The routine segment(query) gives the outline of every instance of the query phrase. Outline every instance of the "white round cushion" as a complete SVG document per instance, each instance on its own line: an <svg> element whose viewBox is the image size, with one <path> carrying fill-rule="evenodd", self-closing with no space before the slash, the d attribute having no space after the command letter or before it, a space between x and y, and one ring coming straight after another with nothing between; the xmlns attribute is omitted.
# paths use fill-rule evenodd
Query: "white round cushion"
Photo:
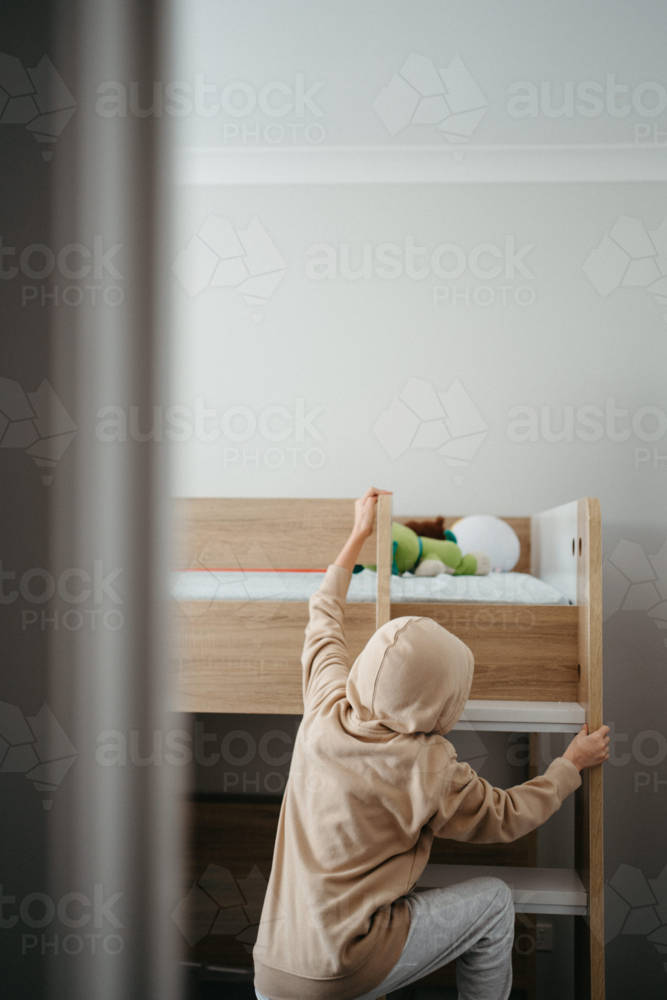
<svg viewBox="0 0 667 1000"><path fill-rule="evenodd" d="M517 534L508 523L493 515L471 515L463 518L451 526L457 539L457 543L464 555L475 550L486 553L489 557L492 571L511 571L519 560L520 552L520 543Z"/></svg>

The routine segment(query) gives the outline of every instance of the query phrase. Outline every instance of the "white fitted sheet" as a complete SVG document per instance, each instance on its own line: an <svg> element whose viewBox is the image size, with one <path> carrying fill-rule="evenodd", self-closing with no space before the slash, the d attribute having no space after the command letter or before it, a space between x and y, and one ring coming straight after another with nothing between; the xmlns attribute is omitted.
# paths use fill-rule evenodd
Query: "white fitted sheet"
<svg viewBox="0 0 667 1000"><path fill-rule="evenodd" d="M492 603L568 605L568 599L552 586L528 574L510 573L491 573L486 576L453 576L445 574L435 577L391 576L391 603ZM323 572L265 571L191 570L174 574L172 593L177 601L307 601L319 587L324 577ZM347 597L348 602L374 602L376 598L376 573L369 569L352 576Z"/></svg>

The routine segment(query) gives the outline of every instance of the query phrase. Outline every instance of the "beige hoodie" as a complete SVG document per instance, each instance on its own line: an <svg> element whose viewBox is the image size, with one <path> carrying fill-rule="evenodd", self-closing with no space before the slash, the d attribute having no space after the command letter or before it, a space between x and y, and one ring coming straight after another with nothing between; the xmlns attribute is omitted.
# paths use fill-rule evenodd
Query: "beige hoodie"
<svg viewBox="0 0 667 1000"><path fill-rule="evenodd" d="M429 618L398 617L377 631L350 669L343 627L344 604L351 573L333 564L311 602L303 656L304 717L299 728L280 815L273 864L254 953L256 988L270 1000L352 1000L380 984L399 959L409 928L409 912L404 896L413 889L428 860L433 836L479 843L508 842L523 836L544 822L581 782L573 763L558 757L544 775L506 791L494 788L458 759L452 745L443 736L460 718L472 684L473 656L466 645Z"/></svg>

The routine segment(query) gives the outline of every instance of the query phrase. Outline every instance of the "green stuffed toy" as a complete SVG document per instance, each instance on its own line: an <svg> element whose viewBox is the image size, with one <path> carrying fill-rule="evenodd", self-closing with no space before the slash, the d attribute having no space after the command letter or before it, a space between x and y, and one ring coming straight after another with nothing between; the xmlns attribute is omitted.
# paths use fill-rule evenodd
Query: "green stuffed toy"
<svg viewBox="0 0 667 1000"><path fill-rule="evenodd" d="M454 535L448 530L443 540L419 536L410 528L405 525L394 522L392 528L393 548L394 552L392 573L400 575L408 571L417 576L434 576L444 573L455 575L486 575L491 571L490 558L483 552L473 552L463 555Z"/></svg>

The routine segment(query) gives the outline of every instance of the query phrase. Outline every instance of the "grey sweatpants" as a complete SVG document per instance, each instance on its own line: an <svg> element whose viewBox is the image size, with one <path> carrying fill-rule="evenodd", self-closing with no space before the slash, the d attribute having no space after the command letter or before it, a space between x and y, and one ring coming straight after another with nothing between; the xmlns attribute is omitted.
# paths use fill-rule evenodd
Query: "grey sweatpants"
<svg viewBox="0 0 667 1000"><path fill-rule="evenodd" d="M511 987L511 952L514 934L514 912L510 890L500 879L480 877L453 886L411 893L406 897L411 914L411 922L407 940L399 960L384 981L357 1000L373 1000L410 984L457 958L457 983L459 1000L507 1000ZM258 1000L268 999L256 991Z"/></svg>

